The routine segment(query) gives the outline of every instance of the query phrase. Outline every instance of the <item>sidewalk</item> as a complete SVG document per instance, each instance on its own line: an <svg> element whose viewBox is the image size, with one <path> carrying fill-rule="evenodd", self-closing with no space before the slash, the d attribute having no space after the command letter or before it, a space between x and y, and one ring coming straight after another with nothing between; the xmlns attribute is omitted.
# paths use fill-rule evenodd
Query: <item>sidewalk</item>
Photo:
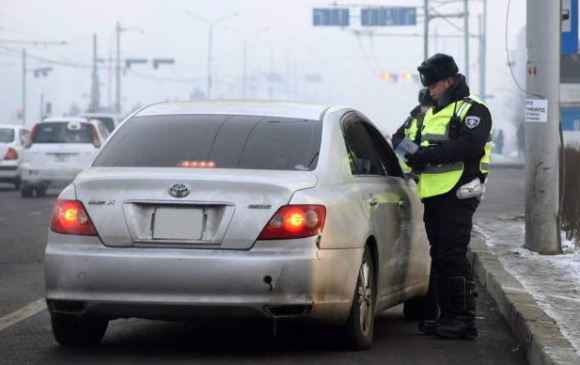
<svg viewBox="0 0 580 365"><path fill-rule="evenodd" d="M475 217L474 236L470 245L470 257L475 271L482 284L495 300L502 314L523 348L530 364L580 364L580 261L575 259L572 245L568 242L565 248L566 254L553 256L541 256L524 248L525 227L524 222L524 170L520 168L506 168L493 171L490 177L487 194Z"/></svg>

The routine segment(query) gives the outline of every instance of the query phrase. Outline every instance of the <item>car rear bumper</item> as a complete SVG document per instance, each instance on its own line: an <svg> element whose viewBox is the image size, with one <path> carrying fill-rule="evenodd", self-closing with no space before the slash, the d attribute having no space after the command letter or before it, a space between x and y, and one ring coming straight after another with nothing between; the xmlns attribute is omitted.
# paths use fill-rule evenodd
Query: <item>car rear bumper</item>
<svg viewBox="0 0 580 365"><path fill-rule="evenodd" d="M74 179L83 169L77 168L39 168L32 166L22 166L21 173L21 178L24 185L52 187L62 188L71 183Z"/></svg>
<svg viewBox="0 0 580 365"><path fill-rule="evenodd" d="M102 245L98 238L60 235L50 232L45 258L47 299L52 314L104 316L112 318L133 317L168 319L229 314L240 316L285 317L304 317L327 323L341 324L347 319L350 309L363 249L320 250L316 246L316 238L284 241L258 241L250 251L191 249L113 248ZM78 243L65 243L72 238ZM73 310L67 310L67 305L72 305Z"/></svg>
<svg viewBox="0 0 580 365"><path fill-rule="evenodd" d="M19 164L18 160L8 160L10 161L3 160L5 161L0 161L0 181L11 180L17 179L18 178L20 174L20 170L18 164Z"/></svg>

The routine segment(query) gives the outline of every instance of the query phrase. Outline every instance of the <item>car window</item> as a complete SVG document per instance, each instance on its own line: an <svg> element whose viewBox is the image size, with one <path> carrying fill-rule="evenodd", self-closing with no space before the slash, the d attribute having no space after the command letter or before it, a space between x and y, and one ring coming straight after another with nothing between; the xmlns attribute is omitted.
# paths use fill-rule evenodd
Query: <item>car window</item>
<svg viewBox="0 0 580 365"><path fill-rule="evenodd" d="M397 158L390 146L386 140L378 130L369 123L363 123L365 128L371 139L377 153L386 171L389 176L398 177L402 177L404 176Z"/></svg>
<svg viewBox="0 0 580 365"><path fill-rule="evenodd" d="M14 129L10 128L0 128L0 143L9 143L13 142L15 137L15 133Z"/></svg>
<svg viewBox="0 0 580 365"><path fill-rule="evenodd" d="M126 122L111 139L95 160L94 166L129 167L195 167L202 163L204 167L251 169L308 171L316 169L318 152L320 148L321 132L321 121L290 118L277 118L257 116L205 115L167 115L135 117Z"/></svg>
<svg viewBox="0 0 580 365"><path fill-rule="evenodd" d="M342 126L349 157L352 173L356 175L385 175L382 165L374 149L373 143L363 124L355 114L351 113L343 121Z"/></svg>
<svg viewBox="0 0 580 365"><path fill-rule="evenodd" d="M103 139L103 141L106 140L109 134L109 130L101 123L99 123L98 126L99 131Z"/></svg>
<svg viewBox="0 0 580 365"><path fill-rule="evenodd" d="M110 117L106 117L100 116L98 117L94 116L90 116L87 118L92 119L98 120L102 123L103 123L106 128L109 132L112 132L115 128L115 124L114 119Z"/></svg>
<svg viewBox="0 0 580 365"><path fill-rule="evenodd" d="M20 139L21 145L25 146L27 144L29 133L27 130L20 130Z"/></svg>
<svg viewBox="0 0 580 365"><path fill-rule="evenodd" d="M75 122L52 122L48 123L41 123L37 125L35 133L33 137L33 143L45 143L49 144L54 143L89 143L93 144L93 136L90 124Z"/></svg>

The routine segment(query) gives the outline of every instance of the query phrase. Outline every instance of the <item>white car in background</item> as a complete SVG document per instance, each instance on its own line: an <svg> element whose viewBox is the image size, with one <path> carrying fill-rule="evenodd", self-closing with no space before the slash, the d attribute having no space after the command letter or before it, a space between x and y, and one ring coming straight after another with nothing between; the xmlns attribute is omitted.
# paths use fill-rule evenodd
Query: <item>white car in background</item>
<svg viewBox="0 0 580 365"><path fill-rule="evenodd" d="M0 125L0 182L6 182L13 183L16 189L20 189L20 171L19 166L22 153L28 139L29 132L24 126L6 125Z"/></svg>
<svg viewBox="0 0 580 365"><path fill-rule="evenodd" d="M30 134L29 142L24 150L21 165L21 196L26 197L31 197L35 191L37 196L44 196L48 188L63 188L69 184L81 170L89 167L97 153L110 133L101 121L82 118L49 118L35 125Z"/></svg>
<svg viewBox="0 0 580 365"><path fill-rule="evenodd" d="M103 123L109 132L110 133L119 125L122 120L121 116L115 114L101 113L83 113L78 117L89 119L93 119L98 120Z"/></svg>

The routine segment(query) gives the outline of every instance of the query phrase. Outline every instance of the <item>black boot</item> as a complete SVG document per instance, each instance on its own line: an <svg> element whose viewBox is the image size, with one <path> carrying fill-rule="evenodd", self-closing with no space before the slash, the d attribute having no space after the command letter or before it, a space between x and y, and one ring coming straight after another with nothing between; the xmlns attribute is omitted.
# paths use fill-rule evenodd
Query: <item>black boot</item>
<svg viewBox="0 0 580 365"><path fill-rule="evenodd" d="M437 335L444 338L457 339L467 339L472 340L477 338L478 333L475 321L476 299L477 295L474 282L466 281L464 277L449 277L450 311L448 318L437 325L436 330Z"/></svg>
<svg viewBox="0 0 580 365"><path fill-rule="evenodd" d="M437 276L436 282L437 284L437 293L438 301L440 309L440 314L437 320L426 320L419 322L418 327L419 331L429 335L437 335L437 326L448 318L450 314L449 305L448 280L444 277Z"/></svg>

